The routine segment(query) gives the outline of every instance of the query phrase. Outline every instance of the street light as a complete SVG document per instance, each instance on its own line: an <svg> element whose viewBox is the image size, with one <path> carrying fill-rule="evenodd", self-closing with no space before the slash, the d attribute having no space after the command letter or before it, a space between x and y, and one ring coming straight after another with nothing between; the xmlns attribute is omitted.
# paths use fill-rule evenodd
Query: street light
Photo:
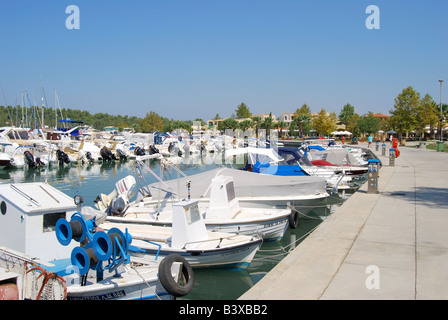
<svg viewBox="0 0 448 320"><path fill-rule="evenodd" d="M442 130L443 115L442 112L442 86L443 80L438 80L440 83L440 140L443 141Z"/></svg>

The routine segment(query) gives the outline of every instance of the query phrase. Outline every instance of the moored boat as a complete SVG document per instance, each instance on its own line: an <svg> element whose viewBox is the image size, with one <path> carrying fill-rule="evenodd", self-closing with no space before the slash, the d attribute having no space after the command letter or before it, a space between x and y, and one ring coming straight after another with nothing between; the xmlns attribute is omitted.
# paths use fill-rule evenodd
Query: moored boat
<svg viewBox="0 0 448 320"><path fill-rule="evenodd" d="M129 254L132 240L128 233L114 230L113 234L98 230L95 221L86 219L77 211L81 211L79 203L75 204L71 198L46 183L1 184L0 187L0 253L0 285L10 293L6 298L13 299L59 300L70 299L102 300L111 299L170 299L181 291L169 292L160 279L161 268L162 264L154 259L145 263L133 261ZM187 261L172 261L169 267L164 266L165 275L164 279L175 283L189 266ZM191 282L185 284L191 291Z"/></svg>

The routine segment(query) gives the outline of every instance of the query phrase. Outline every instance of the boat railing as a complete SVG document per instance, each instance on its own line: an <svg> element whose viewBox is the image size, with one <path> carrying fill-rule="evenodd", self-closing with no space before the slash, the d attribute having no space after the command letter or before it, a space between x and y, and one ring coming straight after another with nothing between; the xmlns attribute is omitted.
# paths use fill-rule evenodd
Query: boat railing
<svg viewBox="0 0 448 320"><path fill-rule="evenodd" d="M230 240L234 239L238 235L234 234L229 234L228 236L218 237L220 238L210 239L200 240L196 241L186 242L182 248L182 249L186 250L190 249L191 250L196 249L200 249L200 247L196 246L191 248L187 248L188 245L192 245L204 243L210 243L217 242L216 249L221 248L221 245L223 241L228 239ZM250 241L251 242L255 240L263 239L262 238L258 233L254 233L251 238ZM246 241L246 238L236 241L235 240L234 244L242 243Z"/></svg>
<svg viewBox="0 0 448 320"><path fill-rule="evenodd" d="M143 174L143 170L147 171L149 173L156 178L157 181L162 184L173 193L176 194L172 188L167 184L150 168L144 163L140 160L135 160L134 165L138 180L141 187L147 194L151 194L150 190L149 192L148 184Z"/></svg>
<svg viewBox="0 0 448 320"><path fill-rule="evenodd" d="M346 174L345 171L343 171L337 175L339 175L339 176L337 180L336 181L336 182L333 187L333 192L335 195L338 191L339 186ZM333 177L335 174L332 175L332 176Z"/></svg>
<svg viewBox="0 0 448 320"><path fill-rule="evenodd" d="M25 193L17 187L14 185L12 184L10 185L11 189L12 189L24 197L32 203L38 207L40 207L40 203L38 201L34 199L30 196Z"/></svg>
<svg viewBox="0 0 448 320"><path fill-rule="evenodd" d="M12 152L11 157L13 157L18 153L19 153L23 150L30 149L34 149L36 148L32 145L20 145L18 146L17 146L15 150Z"/></svg>

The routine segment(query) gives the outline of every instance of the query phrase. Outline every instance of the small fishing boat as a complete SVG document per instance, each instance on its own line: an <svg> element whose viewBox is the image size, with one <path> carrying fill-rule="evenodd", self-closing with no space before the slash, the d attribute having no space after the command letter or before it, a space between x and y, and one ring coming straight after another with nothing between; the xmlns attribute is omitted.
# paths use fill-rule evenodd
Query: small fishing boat
<svg viewBox="0 0 448 320"><path fill-rule="evenodd" d="M153 299L167 299L186 294L192 289L193 279L191 268L185 260L179 257L171 257L164 262L147 259L145 263L133 261L130 255L132 239L128 232L114 229L107 232L97 229L97 215L92 219L83 218L80 197L71 198L46 183L1 184L0 187L0 275L0 299L66 300ZM189 280L184 284L177 284L182 274Z"/></svg>
<svg viewBox="0 0 448 320"><path fill-rule="evenodd" d="M154 257L163 258L172 254L177 254L186 259L193 268L209 267L218 268L245 269L251 262L262 243L262 237L257 234L252 235L234 234L207 230L202 216L200 212L197 200L183 200L172 205L172 226L168 227L155 226L139 223L135 220L131 221L124 219L116 219L111 222L107 220L100 225L104 230L111 229L128 230L134 240L133 245L139 249L130 253L141 262Z"/></svg>
<svg viewBox="0 0 448 320"><path fill-rule="evenodd" d="M235 190L233 177L219 175L211 180L210 196L209 201L199 200L199 209L204 219L208 231L251 235L260 234L265 241L281 240L289 224L294 229L297 225L298 213L292 209L262 208L241 208L238 200L235 196ZM173 208L172 203L165 203L163 208L152 201L146 202L147 197L128 205L127 199L132 198L136 183L132 175L118 181L114 191L107 196L102 194L102 200L97 202L103 211L108 211L111 215L105 219L112 222L122 222L164 226L172 226Z"/></svg>
<svg viewBox="0 0 448 320"><path fill-rule="evenodd" d="M137 194L136 200L129 204L130 207L149 206L155 206L163 208L170 204L189 197L200 201L201 211L205 210L210 203L211 181L218 176L224 176L233 178L234 193L240 208L252 208L289 209L293 207L303 213L309 212L313 207L325 204L329 194L326 190L327 183L324 178L311 176L289 177L270 175L264 175L226 167L222 167L187 176L176 166L168 162L164 162L164 168L169 168L178 172L178 178L170 180L163 180L145 164L139 161L135 161L135 167L140 187ZM111 204L111 198L117 197L123 189L130 188L131 181L127 185L117 184L114 192L108 195L103 194L98 197L97 207L103 211ZM143 173L150 173L158 182L148 184Z"/></svg>

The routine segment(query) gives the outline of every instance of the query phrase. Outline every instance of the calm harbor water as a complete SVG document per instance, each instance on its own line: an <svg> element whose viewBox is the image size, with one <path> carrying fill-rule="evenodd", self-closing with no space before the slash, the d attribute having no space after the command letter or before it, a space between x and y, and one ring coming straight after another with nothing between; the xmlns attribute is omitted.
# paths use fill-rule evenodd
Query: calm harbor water
<svg viewBox="0 0 448 320"><path fill-rule="evenodd" d="M338 194L330 197L326 206L316 207L305 217L300 218L298 227L294 230L289 228L281 241L275 242L265 242L249 267L245 270L207 269L195 270L195 287L191 293L181 299L202 300L236 299L256 283L280 261L286 256L288 251L296 246L316 227L341 204L350 194ZM84 205L94 207L94 201L100 193L109 194L117 181L129 175L136 177L133 160L125 162L119 162L85 165L71 165L24 169L0 169L0 183L46 182L61 191L72 197L76 195L83 195ZM223 165L214 163L202 164L193 164L180 164L179 168L186 174L189 175L205 171ZM160 166L157 160L148 160L144 162L156 173L160 174ZM167 170L164 174L165 180L177 178L177 173L172 170ZM151 183L156 181L154 177L149 174L145 174L146 183Z"/></svg>

